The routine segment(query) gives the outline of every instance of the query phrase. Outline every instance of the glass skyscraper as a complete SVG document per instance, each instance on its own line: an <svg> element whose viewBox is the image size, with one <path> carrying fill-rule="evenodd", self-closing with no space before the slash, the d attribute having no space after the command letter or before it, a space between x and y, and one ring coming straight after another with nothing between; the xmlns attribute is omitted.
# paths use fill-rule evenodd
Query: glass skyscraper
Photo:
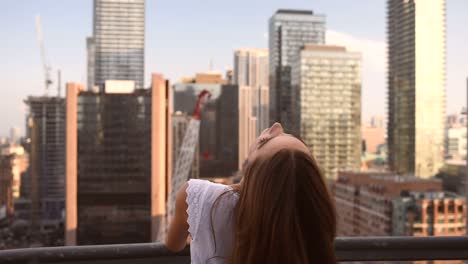
<svg viewBox="0 0 468 264"><path fill-rule="evenodd" d="M444 163L445 89L445 0L423 1L411 1L387 0L388 52L388 136L389 162L390 168L399 174L414 174L421 177L430 177L437 173Z"/></svg>
<svg viewBox="0 0 468 264"><path fill-rule="evenodd" d="M318 45L311 44L304 47L296 57L292 70L292 98L295 103L293 114L294 128L292 132L300 136L308 146L320 165L327 179L334 179L340 170L359 170L361 155L361 135L360 131L361 117L361 53L347 52L345 47Z"/></svg>
<svg viewBox="0 0 468 264"><path fill-rule="evenodd" d="M88 39L88 86L93 82L102 90L106 80L131 80L135 81L135 86L139 89L144 88L144 65L145 19L145 0L94 0L94 18L93 39ZM94 67L94 75L89 73ZM93 87L88 87L88 90L92 90Z"/></svg>
<svg viewBox="0 0 468 264"><path fill-rule="evenodd" d="M312 11L302 10L284 10L280 9L269 19L269 52L270 58L269 62L270 80L270 96L269 100L270 108L270 123L279 122L283 123L284 127L289 130L293 124L290 123L292 111L291 108L295 102L291 102L291 66L292 60L297 54L303 45L308 43L321 44L325 44L325 15L315 15Z"/></svg>

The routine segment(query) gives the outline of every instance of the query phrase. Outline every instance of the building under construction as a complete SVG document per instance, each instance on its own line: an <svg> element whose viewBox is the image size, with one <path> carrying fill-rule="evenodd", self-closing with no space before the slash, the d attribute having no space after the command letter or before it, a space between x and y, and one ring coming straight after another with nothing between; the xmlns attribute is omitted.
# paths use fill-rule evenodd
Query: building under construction
<svg viewBox="0 0 468 264"><path fill-rule="evenodd" d="M23 188L24 191L21 196L30 200L31 204L31 221L33 230L38 230L45 231L55 228L63 223L64 199L65 161L65 103L64 99L60 97L38 96L30 96L25 101L29 108L27 116L27 125L26 134L28 143L26 147L30 155L30 166L23 182L27 188Z"/></svg>

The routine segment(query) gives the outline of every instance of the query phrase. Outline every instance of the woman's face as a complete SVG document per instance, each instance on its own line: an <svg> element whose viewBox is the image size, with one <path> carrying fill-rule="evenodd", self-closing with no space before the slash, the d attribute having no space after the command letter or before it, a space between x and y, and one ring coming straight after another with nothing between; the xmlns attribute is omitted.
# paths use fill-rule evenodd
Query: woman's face
<svg viewBox="0 0 468 264"><path fill-rule="evenodd" d="M286 148L299 150L307 153L311 153L310 152L304 143L295 137L289 134L284 133L283 127L280 123L276 123L269 128L265 129L250 147L248 159L244 163L244 167L258 157L264 155L273 155L280 150Z"/></svg>

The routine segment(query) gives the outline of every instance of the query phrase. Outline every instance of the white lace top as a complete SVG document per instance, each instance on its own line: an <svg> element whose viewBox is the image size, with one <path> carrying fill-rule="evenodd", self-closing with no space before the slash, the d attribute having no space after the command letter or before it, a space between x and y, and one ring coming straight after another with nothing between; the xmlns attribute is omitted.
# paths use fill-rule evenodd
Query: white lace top
<svg viewBox="0 0 468 264"><path fill-rule="evenodd" d="M230 255L233 237L233 210L238 200L238 194L233 192L231 187L225 185L197 179L191 179L188 184L187 192L188 216L189 232L192 239L191 244L191 263L198 264L225 263L226 257ZM220 197L216 205L217 198Z"/></svg>

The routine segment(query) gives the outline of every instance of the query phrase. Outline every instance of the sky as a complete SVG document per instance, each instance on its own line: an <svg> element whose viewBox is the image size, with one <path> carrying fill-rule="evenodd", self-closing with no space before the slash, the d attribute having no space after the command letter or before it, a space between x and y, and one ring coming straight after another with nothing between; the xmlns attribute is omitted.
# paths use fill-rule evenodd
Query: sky
<svg viewBox="0 0 468 264"><path fill-rule="evenodd" d="M362 89L363 121L373 115L386 115L386 0L242 0L230 1L208 0L146 0L145 84L149 86L150 74L154 72L162 73L174 83L184 76L191 76L198 72L209 70L211 60L215 70L222 71L233 67L233 49L244 47L268 48L268 19L277 9L284 8L312 10L317 13L326 15L326 43L344 45L350 50L363 52L363 84ZM17 126L24 132L26 108L23 101L28 95L42 95L44 91L44 76L35 27L35 16L40 14L43 35L47 56L53 71L52 78L56 81L56 70L61 69L63 83L72 81L86 83L86 37L92 35L92 0L16 0L2 2L2 15L0 19L0 57L2 62L0 66L0 136L6 136L10 127ZM466 86L468 74L468 31L467 0L447 0L447 33L447 113L456 113L466 106ZM56 82L48 94L57 94Z"/></svg>

